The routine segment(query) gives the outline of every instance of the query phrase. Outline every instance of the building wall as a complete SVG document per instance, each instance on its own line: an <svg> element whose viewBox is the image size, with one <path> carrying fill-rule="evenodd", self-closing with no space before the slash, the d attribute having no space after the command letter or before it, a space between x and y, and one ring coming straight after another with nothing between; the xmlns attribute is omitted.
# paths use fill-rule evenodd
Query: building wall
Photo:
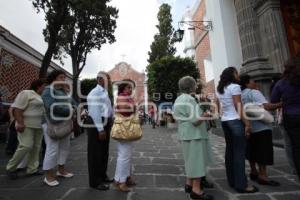
<svg viewBox="0 0 300 200"><path fill-rule="evenodd" d="M195 61L196 59L197 66L200 72L200 77L203 83L204 83L204 87L202 92L205 94L212 93L214 93L214 81L213 82L214 77L213 76L211 77L209 72L207 71L210 70L214 70L212 69L208 69L208 67L213 68L213 65L207 65L208 62L204 62L206 61L211 61L210 44L208 31L201 30L195 27L194 34L195 56ZM193 21L206 21L206 1L202 0L198 5L196 9L192 18Z"/></svg>
<svg viewBox="0 0 300 200"><path fill-rule="evenodd" d="M12 103L14 99L19 92L24 89L28 89L32 81L38 78L39 68L43 59L43 55L21 40L11 33L6 29L0 25L0 91L2 95L3 102L8 103ZM63 70L66 73L67 81L72 82L72 75L68 72L53 62L51 62L47 72L49 72L55 69Z"/></svg>
<svg viewBox="0 0 300 200"><path fill-rule="evenodd" d="M110 76L113 83L116 83L124 79L130 79L134 81L136 85L135 92L135 100L139 103L144 103L145 98L144 94L144 90L145 74L137 72L136 70L131 67L128 63L122 62L120 63L119 63L111 70L108 73Z"/></svg>
<svg viewBox="0 0 300 200"><path fill-rule="evenodd" d="M240 68L243 60L242 55L240 39L238 30L236 14L234 2L230 0L206 0L206 10L207 14L206 16L207 20L211 20L213 27L212 31L209 31L210 44L211 52L211 59L214 71L214 82L215 88L219 81L219 77L224 69L229 66L234 66Z"/></svg>
<svg viewBox="0 0 300 200"><path fill-rule="evenodd" d="M39 71L38 67L22 59L3 49L2 49L0 53L0 63L1 61L0 70L0 85L4 98L3 100L6 102L12 102L16 96L19 92L20 91L29 88L32 81L35 80L38 76ZM10 60L9 63L5 63L4 64L5 60Z"/></svg>

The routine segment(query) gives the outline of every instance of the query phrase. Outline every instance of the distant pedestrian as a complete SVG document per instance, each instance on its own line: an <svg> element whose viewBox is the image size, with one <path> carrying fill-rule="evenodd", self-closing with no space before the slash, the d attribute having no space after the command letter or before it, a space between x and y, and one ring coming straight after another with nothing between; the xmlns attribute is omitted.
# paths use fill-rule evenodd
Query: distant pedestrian
<svg viewBox="0 0 300 200"><path fill-rule="evenodd" d="M272 136L272 125L261 121L262 120L250 120L251 126L252 127L250 136L247 139L247 158L249 161L251 169L250 176L251 179L262 185L277 186L281 185L277 182L269 179L267 172L267 165L273 165L274 161L273 143ZM283 105L280 103L274 104L268 103L266 99L261 92L257 90L257 86L254 80L253 81L249 75L241 75L240 78L240 83L242 91L242 104L252 103L256 105L262 106L265 110L274 110L281 107ZM257 171L256 165L258 165L258 169Z"/></svg>
<svg viewBox="0 0 300 200"><path fill-rule="evenodd" d="M6 167L8 174L11 179L15 179L18 177L17 172L17 168L19 164L23 161L24 157L28 156L27 168L26 173L32 175L42 175L38 170L39 164L39 154L43 135L42 132L42 119L44 112L44 106L43 101L40 95L43 91L46 84L44 80L39 79L32 82L30 90L24 90L19 93L14 102L12 106L13 110L13 114L15 119L15 126L18 133L18 141L19 143L16 151L13 156L9 161Z"/></svg>
<svg viewBox="0 0 300 200"><path fill-rule="evenodd" d="M249 121L243 118L243 105L241 100L241 96L242 92L239 83L238 85L239 79L238 71L233 67L229 67L224 69L220 77L219 83L217 87L217 100L219 112L221 116L222 126L224 133L226 145L225 159L225 163L227 179L229 186L234 188L237 192L244 193L253 193L259 190L254 186L249 185L247 179L245 171L246 142L246 136L248 137L251 132L251 125Z"/></svg>
<svg viewBox="0 0 300 200"><path fill-rule="evenodd" d="M201 177L205 177L206 175L207 166L212 163L211 153L211 149L209 141L209 138L205 121L206 121L204 117L209 117L210 115L202 110L194 98L191 94L196 92L197 85L195 80L189 76L185 76L178 81L179 89L182 94L178 96L175 102L173 109L174 113L174 117L178 122L178 137L181 142L183 150L183 155L185 164L186 182L185 188L185 192L189 193L191 199L195 199L212 200L213 196L204 193L201 184Z"/></svg>
<svg viewBox="0 0 300 200"><path fill-rule="evenodd" d="M108 90L111 84L110 77L107 73L103 72L99 72L97 76L97 86L89 93L87 97L88 111L89 116L87 116L86 123L92 127L87 128L88 138L88 150L87 148L88 157L89 187L99 190L108 190L109 186L108 183L112 183L114 181L109 178L107 174L109 153L109 149L110 135L111 129L113 122L113 114L112 101L108 94Z"/></svg>
<svg viewBox="0 0 300 200"><path fill-rule="evenodd" d="M149 111L151 124L153 129L154 128L156 127L156 112L154 108L154 106L152 106Z"/></svg>
<svg viewBox="0 0 300 200"><path fill-rule="evenodd" d="M277 82L273 89L271 98L271 102L274 103L283 102L283 125L290 140L292 149L293 159L297 174L300 180L300 133L300 89L300 64L295 61L286 64L283 76L281 80Z"/></svg>

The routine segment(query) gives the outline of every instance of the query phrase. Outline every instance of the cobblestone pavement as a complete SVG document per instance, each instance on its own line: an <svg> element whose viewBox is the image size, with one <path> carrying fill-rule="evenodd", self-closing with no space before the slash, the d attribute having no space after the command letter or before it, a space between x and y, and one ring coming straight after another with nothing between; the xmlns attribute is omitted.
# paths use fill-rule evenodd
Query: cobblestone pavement
<svg viewBox="0 0 300 200"><path fill-rule="evenodd" d="M105 192L90 189L88 186L86 148L86 138L85 133L72 141L71 151L67 165L69 170L76 174L72 179L60 179L61 183L59 187L51 188L43 184L42 177L26 177L25 175L17 180L9 180L5 174L5 168L8 158L4 153L4 146L0 144L0 200L25 200L23 199L38 200L90 200L94 199L109 200L166 200L164 199L181 200L188 199L183 190L183 186L185 182L183 160L181 148L176 136L176 129L159 128L153 129L145 125L143 139L135 143L133 155L133 172L138 184L133 191L127 194L116 191L112 185L110 190ZM224 164L224 138L215 135L211 135L211 141L215 155L216 165L209 168L208 179L214 183L215 189L207 189L206 192L213 195L216 200L233 200L238 199L245 200L249 199L264 200L300 200L300 184L296 181L296 177L290 174L290 169L287 163L284 150L280 148L275 148L275 165L269 168L269 174L271 178L280 182L281 187L260 186L256 184L260 189L260 192L255 194L239 194L227 186ZM114 173L116 161L116 144L112 139L110 150L109 175L112 177Z"/></svg>

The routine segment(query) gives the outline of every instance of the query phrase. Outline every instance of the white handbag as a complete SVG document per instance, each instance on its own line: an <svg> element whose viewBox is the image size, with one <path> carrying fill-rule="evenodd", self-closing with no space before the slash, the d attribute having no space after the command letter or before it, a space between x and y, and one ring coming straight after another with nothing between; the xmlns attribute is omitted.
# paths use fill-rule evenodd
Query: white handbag
<svg viewBox="0 0 300 200"><path fill-rule="evenodd" d="M264 123L269 124L274 122L274 118L272 114L268 111L263 108L264 107L256 104L255 104L253 96L252 91L248 92L251 93L251 96L248 97L251 99L251 102L244 105L244 111L248 119L249 118L251 120L259 120L263 122Z"/></svg>

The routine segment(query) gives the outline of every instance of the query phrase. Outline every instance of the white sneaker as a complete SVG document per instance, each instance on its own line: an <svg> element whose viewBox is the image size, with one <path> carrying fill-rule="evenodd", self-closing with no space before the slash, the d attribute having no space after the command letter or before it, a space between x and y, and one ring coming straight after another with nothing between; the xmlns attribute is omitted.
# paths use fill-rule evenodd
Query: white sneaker
<svg viewBox="0 0 300 200"><path fill-rule="evenodd" d="M58 170L56 174L58 175L56 176L67 178L71 178L75 175L73 173L61 174Z"/></svg>
<svg viewBox="0 0 300 200"><path fill-rule="evenodd" d="M56 180L50 182L50 180L49 182L45 176L44 180L44 184L45 182L48 186L52 187L60 185L58 184L60 183Z"/></svg>

